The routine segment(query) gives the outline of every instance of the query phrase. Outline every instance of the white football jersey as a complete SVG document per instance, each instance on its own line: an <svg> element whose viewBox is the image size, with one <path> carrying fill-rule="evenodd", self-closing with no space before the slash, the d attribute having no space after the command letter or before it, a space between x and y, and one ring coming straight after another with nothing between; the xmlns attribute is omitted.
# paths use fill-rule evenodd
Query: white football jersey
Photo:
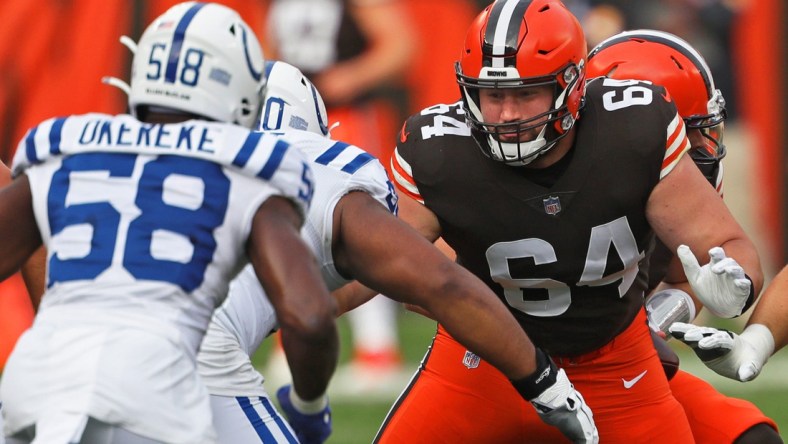
<svg viewBox="0 0 788 444"><path fill-rule="evenodd" d="M333 140L305 131L290 131L283 137L300 148L310 160L315 180L315 194L301 234L316 256L326 286L332 291L349 282L349 277L342 276L335 268L331 249L334 208L341 197L352 191L365 191L396 215L397 197L383 167L375 157L355 146ZM266 396L262 384L263 378L252 366L249 358L267 335L277 328L275 313L252 269L249 265L231 284L229 297L215 314L198 356L199 370L211 394L226 396Z"/></svg>
<svg viewBox="0 0 788 444"><path fill-rule="evenodd" d="M3 430L3 423L4 423L2 411L2 402L0 402L0 444L5 444L5 440Z"/></svg>
<svg viewBox="0 0 788 444"><path fill-rule="evenodd" d="M143 123L127 115L90 114L48 120L29 131L18 147L13 167L15 174L25 173L29 177L35 216L47 252L47 289L33 328L24 335L6 366L2 387L7 433L30 425L52 404L69 404L76 413L85 414L147 436L167 437L168 442L198 442L208 399L195 373L196 354L214 309L224 300L230 281L248 261L245 247L255 212L267 198L276 194L290 198L305 215L314 190L312 171L304 154L280 137L252 132L232 124L195 121L164 125ZM72 377L66 385L52 375Z"/></svg>

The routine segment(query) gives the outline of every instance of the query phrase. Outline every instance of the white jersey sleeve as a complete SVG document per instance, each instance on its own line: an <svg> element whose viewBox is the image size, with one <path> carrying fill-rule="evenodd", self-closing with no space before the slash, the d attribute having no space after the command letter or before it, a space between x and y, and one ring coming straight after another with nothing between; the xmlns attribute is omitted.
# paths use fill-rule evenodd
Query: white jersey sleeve
<svg viewBox="0 0 788 444"><path fill-rule="evenodd" d="M344 277L336 270L331 252L334 208L341 198L348 193L355 191L364 191L395 215L397 211L397 196L384 168L376 158L360 148L343 142L331 140L306 131L292 131L286 134L286 138L304 152L311 162L317 184L314 205L310 210L302 232L303 237L313 249L321 267L321 271L329 289L334 290L349 282L351 279Z"/></svg>
<svg viewBox="0 0 788 444"><path fill-rule="evenodd" d="M318 261L323 278L329 290L334 290L349 282L351 278L341 275L335 268L331 249L334 208L342 197L352 191L367 192L374 198L393 213L397 212L397 197L383 167L375 157L355 146L335 141L305 131L293 131L286 134L285 138L305 153L311 164L315 180L315 194L302 231L302 235ZM198 368L210 393L225 396L265 396L261 385L262 377L252 368L249 358L268 334L277 327L275 314L269 302L256 300L264 296L264 292L250 266L236 278L231 287L227 300L214 316L198 357Z"/></svg>

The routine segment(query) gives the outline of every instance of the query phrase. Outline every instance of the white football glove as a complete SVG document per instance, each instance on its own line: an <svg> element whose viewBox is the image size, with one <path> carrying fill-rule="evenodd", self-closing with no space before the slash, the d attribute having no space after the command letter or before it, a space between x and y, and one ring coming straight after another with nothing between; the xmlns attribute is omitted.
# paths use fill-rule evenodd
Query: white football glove
<svg viewBox="0 0 788 444"><path fill-rule="evenodd" d="M770 330L762 324L754 324L749 326L739 335L726 330L677 322L671 325L669 329L672 335L692 348L705 365L720 375L743 382L749 381L757 377L767 360L774 352L774 339Z"/></svg>
<svg viewBox="0 0 788 444"><path fill-rule="evenodd" d="M599 442L599 435L593 419L593 414L580 393L576 391L566 375L564 369L558 369L555 383L549 387L537 397L530 401L543 421L558 428L564 435L575 443L591 443L595 444Z"/></svg>
<svg viewBox="0 0 788 444"><path fill-rule="evenodd" d="M591 410L580 393L572 385L563 369L559 369L552 360L541 350L537 348L537 370L530 376L513 383L520 394L534 406L542 421L558 428L562 434L575 443L590 444L597 444L599 440L599 434L593 419L593 415Z"/></svg>
<svg viewBox="0 0 788 444"><path fill-rule="evenodd" d="M726 256L724 250L720 247L715 247L709 250L710 262L701 267L696 258L688 246L682 245L677 248L677 254L681 262L690 285L701 303L717 317L730 318L741 315L752 295L752 282L745 274L743 269L735 259Z"/></svg>

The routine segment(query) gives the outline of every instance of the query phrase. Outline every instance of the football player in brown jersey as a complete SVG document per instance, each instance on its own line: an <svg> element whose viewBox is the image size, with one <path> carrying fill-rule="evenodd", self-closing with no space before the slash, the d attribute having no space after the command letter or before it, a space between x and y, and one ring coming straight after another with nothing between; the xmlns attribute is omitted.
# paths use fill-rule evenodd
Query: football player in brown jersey
<svg viewBox="0 0 788 444"><path fill-rule="evenodd" d="M672 34L653 30L635 30L617 34L600 43L589 53L587 71L588 78L603 76L619 80L634 79L651 81L668 89L685 124L691 145L689 155L713 187L722 195L723 185L723 169L721 161L727 152L723 140L724 121L726 116L725 103L721 91L716 89L712 74L702 55L687 42ZM671 390L685 410L697 442L734 443L782 443L776 431L775 423L750 402L725 396L706 382L680 369L669 381ZM658 289L647 298L647 310L651 327L666 333L672 321L690 322L701 305L686 292L676 288ZM657 239L649 264L649 291L658 285L669 267L681 267L679 259ZM757 332L761 327L752 327Z"/></svg>
<svg viewBox="0 0 788 444"><path fill-rule="evenodd" d="M485 281L508 305L530 337L567 371L594 411L601 442L693 442L691 427L682 407L672 394L649 335L642 298L647 287L647 254L655 234L673 251L683 245L705 262L713 248L712 262L697 269L689 283L682 270L670 270L665 280L678 288L691 285L722 310L751 301L763 282L760 261L752 243L686 153L691 148L683 122L666 88L632 80L599 79L585 83L586 45L581 26L561 2L550 0L498 0L486 8L471 25L456 71L463 100L452 105L435 105L408 119L391 163L401 195L400 215L432 240L442 237L456 252L458 262ZM388 415L375 442L554 442L557 433L527 420L534 414L505 383L507 379L456 343L441 327L419 372Z"/></svg>

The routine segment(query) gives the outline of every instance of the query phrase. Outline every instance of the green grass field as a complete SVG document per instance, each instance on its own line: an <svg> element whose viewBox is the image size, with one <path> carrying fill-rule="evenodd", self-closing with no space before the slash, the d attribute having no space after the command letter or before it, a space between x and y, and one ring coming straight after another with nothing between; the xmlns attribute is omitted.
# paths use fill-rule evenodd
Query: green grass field
<svg viewBox="0 0 788 444"><path fill-rule="evenodd" d="M750 400L777 422L784 440L788 437L788 375L788 354L784 350L769 361L763 373L754 381L744 384L722 378L704 367L697 359L694 354L681 344L671 341L681 357L682 368L707 380L725 394ZM334 444L369 444L372 440L395 398L384 400L366 400L362 398L346 399L332 399L334 430L328 442ZM415 369L431 341L435 330L435 323L418 315L403 311L399 317L400 335L402 349L409 368ZM341 322L342 350L341 361L347 361L350 348L349 335L346 324ZM269 340L255 356L255 364L261 369L270 348ZM273 393L276 387L267 387L269 393Z"/></svg>

